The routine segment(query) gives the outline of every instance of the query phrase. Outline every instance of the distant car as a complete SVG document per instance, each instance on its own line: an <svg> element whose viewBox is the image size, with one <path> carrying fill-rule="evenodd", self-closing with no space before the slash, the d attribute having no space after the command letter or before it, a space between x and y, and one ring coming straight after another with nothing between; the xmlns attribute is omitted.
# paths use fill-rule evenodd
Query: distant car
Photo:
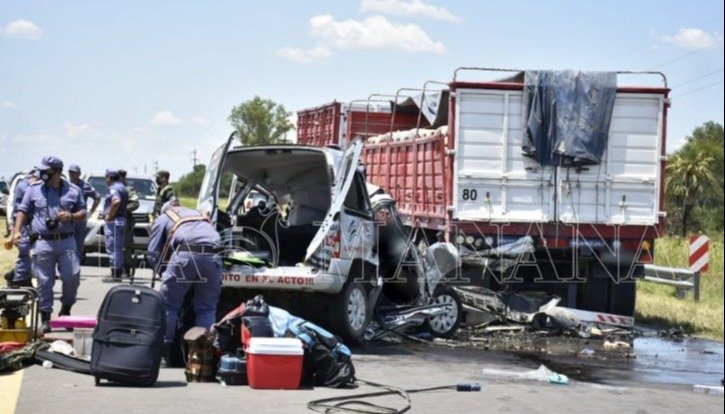
<svg viewBox="0 0 725 414"><path fill-rule="evenodd" d="M7 209L6 204L9 198L10 200L9 193L9 186L8 182L4 180L0 180L0 215L7 215Z"/></svg>
<svg viewBox="0 0 725 414"><path fill-rule="evenodd" d="M127 185L131 186L138 193L140 207L133 212L135 221L134 234L134 249L145 251L148 245L150 230L150 216L153 210L157 187L153 176L141 175L127 174ZM104 174L86 174L83 179L96 189L101 198L101 203L95 212L89 216L87 224L87 233L84 245L85 254L96 253L105 254L104 229L104 221L98 218L103 208L103 199L109 194Z"/></svg>

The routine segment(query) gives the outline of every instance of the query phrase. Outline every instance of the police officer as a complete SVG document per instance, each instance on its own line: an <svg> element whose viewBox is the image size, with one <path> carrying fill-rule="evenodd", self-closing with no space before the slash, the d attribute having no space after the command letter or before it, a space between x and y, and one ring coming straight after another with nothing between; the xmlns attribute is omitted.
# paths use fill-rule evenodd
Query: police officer
<svg viewBox="0 0 725 414"><path fill-rule="evenodd" d="M170 172L163 170L159 170L156 175L156 181L157 187L156 198L152 215L154 219L160 215L162 206L176 196L173 186L169 183L170 177Z"/></svg>
<svg viewBox="0 0 725 414"><path fill-rule="evenodd" d="M71 164L68 168L69 181L81 189L83 200L87 204L89 198L93 200L93 204L87 214L92 215L94 214L100 202L100 197L98 193L91 185L80 178L81 174L81 168L76 164ZM87 224L86 220L75 222L75 232L76 252L79 258L79 262L82 263L84 255L84 243L87 231Z"/></svg>
<svg viewBox="0 0 725 414"><path fill-rule="evenodd" d="M48 156L42 159L41 165L37 167L42 181L31 184L18 207L18 211L14 230L13 241L17 246L22 238L22 229L26 222L30 223L31 241L35 240L31 255L38 281L39 305L44 331L49 331L49 322L53 306L53 287L55 283L55 272L57 266L62 281L61 308L59 315L70 315L71 307L75 303L80 277L80 266L75 252L74 223L85 220L86 210L81 190L73 184L62 179L63 162L56 157Z"/></svg>
<svg viewBox="0 0 725 414"><path fill-rule="evenodd" d="M32 261L30 255L32 244L30 240L30 232L27 223L22 228L20 241L17 245L18 251L18 256L16 261L12 279L10 283L10 288L19 287L32 287ZM17 184L13 196L13 221L17 222L17 217L18 207L31 184L39 180L37 169L33 169Z"/></svg>
<svg viewBox="0 0 725 414"><path fill-rule="evenodd" d="M128 193L120 178L118 171L110 169L106 171L106 183L108 187L108 195L105 197L104 202L102 217L105 221L104 230L105 245L109 258L111 272L110 276L103 279L104 282L116 282L121 281L124 260L123 251L123 244L126 221L126 207L128 200Z"/></svg>
<svg viewBox="0 0 725 414"><path fill-rule="evenodd" d="M166 265L162 275L162 284L160 290L164 300L167 321L164 353L168 361L169 345L173 342L176 332L178 314L186 294L190 288L194 288L193 305L197 326L209 328L215 322L215 312L221 289L221 259L219 255L221 243L220 236L206 216L196 210L180 207L178 201L174 198L162 207L161 214L153 223L148 247L150 265L155 266L160 261Z"/></svg>
<svg viewBox="0 0 725 414"><path fill-rule="evenodd" d="M127 175L127 171L122 169L118 169L120 180L126 188L128 195L128 202L126 206L126 224L124 232L124 241L123 245L124 257L124 262L122 278L123 277L127 278L131 276L131 270L135 259L134 254L134 233L135 221L133 213L135 211L139 208L140 204L138 194L133 187L129 185L126 179Z"/></svg>

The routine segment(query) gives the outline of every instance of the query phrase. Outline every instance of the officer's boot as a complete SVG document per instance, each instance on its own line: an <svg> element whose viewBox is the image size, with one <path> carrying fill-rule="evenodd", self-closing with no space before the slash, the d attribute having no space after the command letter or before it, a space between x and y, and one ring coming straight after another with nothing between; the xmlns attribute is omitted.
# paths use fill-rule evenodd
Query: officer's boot
<svg viewBox="0 0 725 414"><path fill-rule="evenodd" d="M51 330L49 323L51 318L51 312L49 311L41 311L40 313L42 326L41 327L42 332L45 333L49 333Z"/></svg>
<svg viewBox="0 0 725 414"><path fill-rule="evenodd" d="M126 279L132 278L131 277L131 273L130 266L124 265L121 276L121 278Z"/></svg>
<svg viewBox="0 0 725 414"><path fill-rule="evenodd" d="M9 288L15 288L14 277L14 271L13 270L6 272L3 276L6 282L6 286Z"/></svg>
<svg viewBox="0 0 725 414"><path fill-rule="evenodd" d="M26 277L28 278L18 281L13 281L14 286L20 288L24 287L28 287L32 288L33 286L31 277Z"/></svg>
<svg viewBox="0 0 725 414"><path fill-rule="evenodd" d="M69 305L63 304L59 312L59 316L69 316L71 315L71 311L72 305Z"/></svg>
<svg viewBox="0 0 725 414"><path fill-rule="evenodd" d="M164 368L171 368L170 353L171 344L166 342L165 341L162 345L161 352L161 361L160 366Z"/></svg>
<svg viewBox="0 0 725 414"><path fill-rule="evenodd" d="M102 280L103 282L108 283L120 282L122 280L121 277L121 271L122 270L113 268L112 270L111 268L111 274L103 279Z"/></svg>

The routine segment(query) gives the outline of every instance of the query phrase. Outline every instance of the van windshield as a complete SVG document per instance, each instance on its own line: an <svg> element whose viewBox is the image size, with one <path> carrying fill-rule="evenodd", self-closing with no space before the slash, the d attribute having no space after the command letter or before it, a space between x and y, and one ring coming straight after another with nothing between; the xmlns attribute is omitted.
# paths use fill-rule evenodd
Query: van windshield
<svg viewBox="0 0 725 414"><path fill-rule="evenodd" d="M127 182L129 186L133 187L138 194L140 198L154 197L156 192L156 185L153 180L140 178L127 178ZM108 193L108 188L106 184L106 177L95 176L88 179L89 184L98 192L101 197L105 197Z"/></svg>

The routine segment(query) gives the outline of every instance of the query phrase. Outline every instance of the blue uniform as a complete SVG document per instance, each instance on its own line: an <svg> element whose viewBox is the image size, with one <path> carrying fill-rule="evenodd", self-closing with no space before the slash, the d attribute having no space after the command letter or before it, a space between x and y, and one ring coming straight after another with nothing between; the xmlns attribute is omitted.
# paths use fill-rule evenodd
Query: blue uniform
<svg viewBox="0 0 725 414"><path fill-rule="evenodd" d="M154 265L156 260L165 260L158 256L163 253L164 247L168 242L167 251L170 255L162 276L163 281L160 291L164 299L167 321L166 342L172 342L175 336L178 314L186 294L190 288L194 287L194 311L196 319L196 326L210 327L215 321L215 312L221 289L221 257L212 251L187 251L195 248L218 249L221 243L220 236L208 220L189 221L179 225L172 236L171 232L175 226L174 213L179 217L198 217L202 214L195 210L179 207L173 207L170 213L161 214L154 222L151 231L148 250L151 254L150 260Z"/></svg>
<svg viewBox="0 0 725 414"><path fill-rule="evenodd" d="M30 256L31 244L29 232L29 228L26 224L21 230L21 239L17 246L18 250L18 255L15 265L13 282L19 282L30 279L32 275L32 261ZM25 177L17 184L13 196L13 215L16 216L17 210L27 190L31 183L29 177Z"/></svg>
<svg viewBox="0 0 725 414"><path fill-rule="evenodd" d="M31 251L32 262L37 276L41 311L52 312L53 300L53 287L55 283L55 274L57 266L63 285L60 302L64 305L70 306L75 303L80 277L80 268L77 256L75 252L75 243L73 238L74 226L72 222L59 223L56 229L49 228L45 222L50 218L57 218L58 213L62 210L73 213L85 210L85 204L81 195L81 191L77 186L62 180L59 189L54 189L45 183L37 182L30 185L18 207L18 211L24 212L27 216L31 235L39 237Z"/></svg>
<svg viewBox="0 0 725 414"><path fill-rule="evenodd" d="M116 181L109 186L109 194L104 198L103 214L106 219L104 226L105 247L109 256L110 268L120 272L123 268L123 251L124 231L126 224L126 206L128 202L128 193L124 185L120 181ZM108 215L113 200L119 200L120 204L116 212L114 217L109 220Z"/></svg>
<svg viewBox="0 0 725 414"><path fill-rule="evenodd" d="M87 220L83 220L75 222L75 239L77 252L79 259L83 257L84 243L87 231ZM83 200L87 203L88 198L95 200L99 198L98 192L88 183L82 180L74 184L81 189Z"/></svg>

